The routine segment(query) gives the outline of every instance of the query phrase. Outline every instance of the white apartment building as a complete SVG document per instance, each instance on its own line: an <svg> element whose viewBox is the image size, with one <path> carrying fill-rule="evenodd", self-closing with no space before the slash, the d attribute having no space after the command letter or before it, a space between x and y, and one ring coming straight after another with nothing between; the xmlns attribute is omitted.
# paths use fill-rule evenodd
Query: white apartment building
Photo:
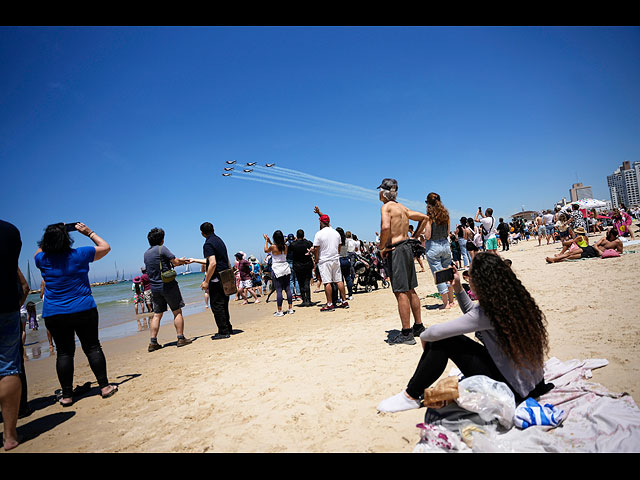
<svg viewBox="0 0 640 480"><path fill-rule="evenodd" d="M640 161L632 162L626 161L611 175L607 176L607 182L610 193L612 206L616 209L622 204L628 207L635 205L640 205Z"/></svg>

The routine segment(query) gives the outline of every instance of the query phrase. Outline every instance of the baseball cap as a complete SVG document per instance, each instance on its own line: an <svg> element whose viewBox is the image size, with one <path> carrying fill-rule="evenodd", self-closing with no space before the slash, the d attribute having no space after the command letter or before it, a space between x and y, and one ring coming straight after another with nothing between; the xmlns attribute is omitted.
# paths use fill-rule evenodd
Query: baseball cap
<svg viewBox="0 0 640 480"><path fill-rule="evenodd" d="M320 222L329 224L330 223L330 219L328 215L324 214L319 217Z"/></svg>
<svg viewBox="0 0 640 480"><path fill-rule="evenodd" d="M396 180L394 179L389 178L385 178L382 182L377 188L380 189L396 191L398 190L398 185Z"/></svg>

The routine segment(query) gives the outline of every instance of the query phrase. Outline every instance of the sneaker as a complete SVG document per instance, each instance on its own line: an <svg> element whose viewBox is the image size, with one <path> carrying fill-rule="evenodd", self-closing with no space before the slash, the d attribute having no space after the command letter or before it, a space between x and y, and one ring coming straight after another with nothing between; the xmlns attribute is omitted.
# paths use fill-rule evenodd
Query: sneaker
<svg viewBox="0 0 640 480"><path fill-rule="evenodd" d="M185 346L191 344L193 340L191 339L184 338L180 338L177 342L177 347L180 347Z"/></svg>
<svg viewBox="0 0 640 480"><path fill-rule="evenodd" d="M335 311L335 307L334 306L330 306L326 305L320 309L321 312L334 311Z"/></svg>
<svg viewBox="0 0 640 480"><path fill-rule="evenodd" d="M285 313L290 314L294 314L295 312L295 310L294 309L290 309Z"/></svg>
<svg viewBox="0 0 640 480"><path fill-rule="evenodd" d="M343 308L348 309L349 307L349 305L347 301L345 301L340 304L342 305L339 305L339 308Z"/></svg>
<svg viewBox="0 0 640 480"><path fill-rule="evenodd" d="M378 404L377 409L380 412L397 412L420 408L420 402L416 400L411 399L406 396L404 392L401 392L382 401Z"/></svg>
<svg viewBox="0 0 640 480"><path fill-rule="evenodd" d="M276 317L280 317L284 316L284 313L282 311L279 311L275 312L273 316Z"/></svg>
<svg viewBox="0 0 640 480"><path fill-rule="evenodd" d="M161 345L157 343L150 343L148 347L148 352L152 352L163 348L162 345Z"/></svg>
<svg viewBox="0 0 640 480"><path fill-rule="evenodd" d="M416 337L420 336L420 334L426 330L423 324L414 324L413 329L413 336Z"/></svg>
<svg viewBox="0 0 640 480"><path fill-rule="evenodd" d="M352 297L351 295L347 297L348 302L349 301L352 301L353 299L353 295Z"/></svg>
<svg viewBox="0 0 640 480"><path fill-rule="evenodd" d="M211 337L212 340L225 339L226 339L230 338L231 335L229 334L225 334L217 333Z"/></svg>
<svg viewBox="0 0 640 480"><path fill-rule="evenodd" d="M416 344L416 340L414 338L412 334L407 335L403 335L402 332L394 337L386 341L391 345L401 344L414 345Z"/></svg>

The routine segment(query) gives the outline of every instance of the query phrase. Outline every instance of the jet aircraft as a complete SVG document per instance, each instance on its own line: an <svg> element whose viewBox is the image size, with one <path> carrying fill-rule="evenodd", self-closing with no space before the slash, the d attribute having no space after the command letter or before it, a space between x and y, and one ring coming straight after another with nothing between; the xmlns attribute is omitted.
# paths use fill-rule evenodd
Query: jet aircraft
<svg viewBox="0 0 640 480"><path fill-rule="evenodd" d="M266 164L266 167L271 167L275 165L275 163L271 163L269 164L270 163Z"/></svg>
<svg viewBox="0 0 640 480"><path fill-rule="evenodd" d="M235 164L236 162L236 160L232 160L230 161L226 161L227 164Z"/></svg>

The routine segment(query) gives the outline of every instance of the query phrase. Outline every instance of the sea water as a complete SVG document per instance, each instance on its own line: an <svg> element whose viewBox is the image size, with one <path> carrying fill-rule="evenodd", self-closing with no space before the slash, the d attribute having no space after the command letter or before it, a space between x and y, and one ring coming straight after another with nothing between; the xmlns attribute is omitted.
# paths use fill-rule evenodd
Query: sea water
<svg viewBox="0 0 640 480"><path fill-rule="evenodd" d="M131 281L123 281L115 284L92 286L92 294L97 306L99 314L99 334L100 342L140 334L148 336L149 325L152 315L146 312L146 308L140 303L137 316L134 307L134 294ZM36 304L36 308L39 327L37 330L26 327L25 353L29 361L44 358L51 356L45 323L41 316L43 303L38 294L29 294L27 302L32 301ZM204 293L200 287L205 275L201 272L195 272L184 275L179 273L176 279L180 287L185 306L182 310L185 316L201 312L206 308ZM173 314L168 310L162 317L161 325L168 323L173 324Z"/></svg>

